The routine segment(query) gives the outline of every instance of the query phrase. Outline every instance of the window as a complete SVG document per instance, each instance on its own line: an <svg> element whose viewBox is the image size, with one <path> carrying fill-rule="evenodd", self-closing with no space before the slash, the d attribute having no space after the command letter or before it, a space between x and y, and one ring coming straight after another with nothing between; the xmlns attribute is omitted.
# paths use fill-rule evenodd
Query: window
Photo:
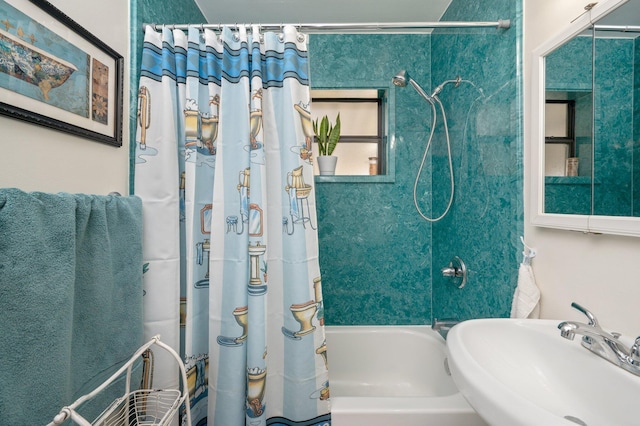
<svg viewBox="0 0 640 426"><path fill-rule="evenodd" d="M550 176L567 176L566 163L567 159L576 156L575 121L575 101L571 100L547 100L545 107L545 175Z"/></svg>
<svg viewBox="0 0 640 426"><path fill-rule="evenodd" d="M338 157L336 175L347 176L382 175L388 175L388 159L386 143L385 113L384 115L386 90L370 89L342 89L338 90L330 89L315 89L311 91L312 97L312 121L327 115L333 124L336 117L340 112L341 126L341 138L333 154ZM313 145L314 158L318 156L317 143ZM317 164L313 163L317 173Z"/></svg>

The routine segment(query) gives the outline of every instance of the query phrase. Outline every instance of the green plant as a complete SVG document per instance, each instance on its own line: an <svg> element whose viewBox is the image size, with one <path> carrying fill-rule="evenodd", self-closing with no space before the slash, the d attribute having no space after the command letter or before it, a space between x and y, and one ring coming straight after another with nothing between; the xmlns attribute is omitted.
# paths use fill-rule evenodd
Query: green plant
<svg viewBox="0 0 640 426"><path fill-rule="evenodd" d="M322 118L318 126L318 118L313 123L313 129L318 143L319 155L332 155L333 152L340 138L340 114L338 113L335 124L333 126L326 115Z"/></svg>

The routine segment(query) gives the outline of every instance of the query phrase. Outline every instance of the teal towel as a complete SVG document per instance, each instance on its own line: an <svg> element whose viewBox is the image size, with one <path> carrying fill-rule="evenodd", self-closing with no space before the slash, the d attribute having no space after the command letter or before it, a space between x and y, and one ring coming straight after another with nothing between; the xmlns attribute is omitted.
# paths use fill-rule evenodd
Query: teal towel
<svg viewBox="0 0 640 426"><path fill-rule="evenodd" d="M49 423L62 407L94 389L128 359L143 342L142 303L142 208L140 198L75 194L26 193L16 189L0 189L0 311L2 316L0 334L0 423L10 425L40 425ZM103 407L96 406L89 415L97 414Z"/></svg>

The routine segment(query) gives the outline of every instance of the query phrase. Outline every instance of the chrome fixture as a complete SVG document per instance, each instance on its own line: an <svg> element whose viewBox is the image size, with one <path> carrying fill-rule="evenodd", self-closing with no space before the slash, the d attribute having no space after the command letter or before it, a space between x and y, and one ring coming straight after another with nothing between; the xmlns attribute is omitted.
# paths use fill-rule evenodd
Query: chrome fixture
<svg viewBox="0 0 640 426"><path fill-rule="evenodd" d="M413 193L414 205L420 216L428 222L436 222L442 219L449 211L452 205L454 199L455 185L453 168L451 150L451 146L446 115L443 105L437 95L448 82L456 82L456 88L461 80L459 76L456 80L447 80L437 87L430 97L416 81L411 78L406 70L400 70L392 79L393 84L399 87L406 87L407 83L411 84L418 93L430 104L432 111L432 121L430 134L414 184ZM445 211L438 218L430 217L423 213L418 204L417 195L417 187L433 138L437 119L436 102L439 106L442 113L445 133L447 146L450 183L450 197Z"/></svg>
<svg viewBox="0 0 640 426"><path fill-rule="evenodd" d="M462 81L460 76L457 76L456 79L452 80L447 80L442 83L436 87L431 95L432 98L436 97L442 90L445 86L446 84L453 83L455 88L459 86L461 81Z"/></svg>
<svg viewBox="0 0 640 426"><path fill-rule="evenodd" d="M447 267L441 269L442 276L451 278L451 280L459 289L463 288L466 284L467 278L467 269L465 264L459 256L454 256Z"/></svg>
<svg viewBox="0 0 640 426"><path fill-rule="evenodd" d="M455 87L458 87L463 80L458 76L452 80L446 80L439 85L435 88L431 95L427 95L427 94L417 82L412 78L410 76L406 70L400 70L392 79L393 84L399 87L406 87L407 83L411 84L414 88L424 99L433 104L434 100L447 84L453 83Z"/></svg>
<svg viewBox="0 0 640 426"><path fill-rule="evenodd" d="M432 322L431 329L439 333L446 341L447 335L451 328L460 322L459 320L450 318L443 319L434 318Z"/></svg>
<svg viewBox="0 0 640 426"><path fill-rule="evenodd" d="M618 340L621 334L605 332L599 325L597 318L589 311L573 301L571 306L584 314L589 320L588 324L578 322L568 321L561 322L558 326L561 336L572 341L576 334L582 335L582 346L599 356L612 363L636 375L640 376L640 337L636 338L634 343L629 350Z"/></svg>
<svg viewBox="0 0 640 426"><path fill-rule="evenodd" d="M411 78L406 70L400 70L392 79L392 81L395 86L402 87L406 87L407 83L411 84L418 93L428 102L433 106L434 102L433 98L427 94L417 82Z"/></svg>
<svg viewBox="0 0 640 426"><path fill-rule="evenodd" d="M414 205L420 216L428 222L437 222L446 216L450 209L454 200L455 186L451 149L451 144L447 119L444 107L438 96L445 86L450 83L457 87L462 83L466 83L474 87L480 95L472 102L475 102L484 96L482 89L476 86L472 81L464 80L459 76L451 80L446 80L436 87L430 96L428 95L416 81L411 78L406 70L401 70L391 79L394 85L400 87L405 87L409 84L430 104L432 112L432 120L430 133L419 169L415 179L413 191ZM422 211L418 203L417 190L418 183L423 170L426 158L432 143L437 120L437 116L436 103L440 109L442 116L447 148L450 186L450 194L447 206L442 214L437 217L430 217Z"/></svg>
<svg viewBox="0 0 640 426"><path fill-rule="evenodd" d="M407 30L423 30L437 28L460 28L493 27L497 29L509 29L511 23L509 19L499 19L495 21L452 21L422 22L397 22L391 23L369 22L347 23L291 23L287 24L279 23L267 23L257 24L260 31L282 31L284 26L294 26L299 30L308 34L315 33L331 32L346 33L362 33L369 34L378 33L382 31L389 33L406 33ZM142 32L149 26L155 31L161 31L163 26L167 26L173 30L187 30L191 26L197 26L200 30L209 29L220 31L223 26L227 26L237 29L239 23L219 24L166 24L142 23ZM240 24L243 26L249 26L246 24Z"/></svg>

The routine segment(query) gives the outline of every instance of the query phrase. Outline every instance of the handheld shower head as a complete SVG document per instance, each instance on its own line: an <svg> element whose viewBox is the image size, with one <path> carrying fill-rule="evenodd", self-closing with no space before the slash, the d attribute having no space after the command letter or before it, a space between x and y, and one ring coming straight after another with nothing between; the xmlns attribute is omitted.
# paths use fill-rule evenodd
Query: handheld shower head
<svg viewBox="0 0 640 426"><path fill-rule="evenodd" d="M407 83L407 80L410 79L410 78L406 70L400 70L392 79L393 84L399 87L405 87Z"/></svg>
<svg viewBox="0 0 640 426"><path fill-rule="evenodd" d="M429 103L433 103L432 98L428 95L426 93L417 82L410 77L406 70L400 70L392 79L393 84L399 87L405 87L408 81L420 95Z"/></svg>

